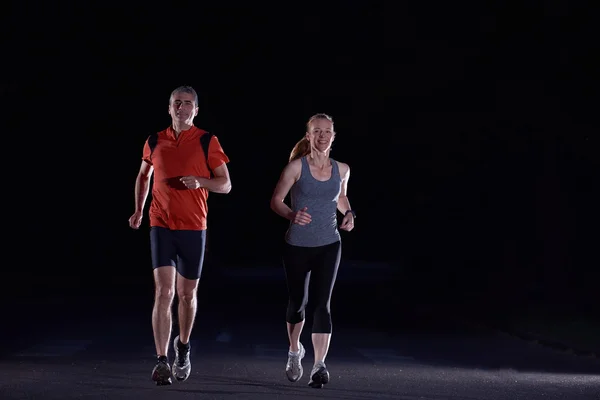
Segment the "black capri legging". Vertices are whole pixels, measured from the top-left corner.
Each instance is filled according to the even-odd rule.
[[[289,296],[286,318],[287,322],[291,324],[299,323],[305,319],[305,309],[308,302],[309,282],[315,297],[315,306],[312,333],[332,333],[332,326],[330,308],[330,301],[341,257],[341,241],[327,245],[316,247],[306,247],[294,246],[287,243],[284,244],[283,259]]]

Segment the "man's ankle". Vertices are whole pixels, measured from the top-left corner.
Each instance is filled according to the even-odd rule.
[[[164,355],[160,355],[157,357],[159,362],[163,362],[167,363],[168,361],[168,360],[167,356]]]

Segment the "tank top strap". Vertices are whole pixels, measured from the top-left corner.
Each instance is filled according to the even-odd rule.
[[[301,156],[301,166],[302,164],[300,179],[301,179],[309,175],[310,173],[310,168],[308,163],[307,156],[303,156],[302,158]]]
[[[332,167],[332,177],[335,176],[340,176],[338,163],[334,159],[330,158],[330,160]]]

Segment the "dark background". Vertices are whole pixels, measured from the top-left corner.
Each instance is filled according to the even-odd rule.
[[[207,277],[229,268],[280,268],[279,248],[288,223],[269,209],[270,196],[293,145],[304,135],[307,118],[320,111],[333,115],[337,136],[331,156],[350,165],[349,198],[358,215],[355,231],[343,234],[343,258],[365,268],[383,263],[393,268],[386,287],[401,298],[501,314],[531,303],[580,311],[597,308],[599,171],[597,130],[598,68],[593,15],[585,6],[565,1],[529,2],[409,2],[348,1],[263,4],[210,3],[133,6],[83,3],[7,4],[3,19],[2,129],[5,149],[5,225],[4,296],[14,302],[91,293],[101,302],[119,294],[152,297],[147,209],[141,230],[130,230],[127,222],[134,209],[134,185],[146,136],[169,126],[168,103],[170,92],[180,84],[192,85],[199,93],[200,109],[195,124],[216,134],[229,157],[233,189],[229,195],[209,195],[210,247],[204,271]]]

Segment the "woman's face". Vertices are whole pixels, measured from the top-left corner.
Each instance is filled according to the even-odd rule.
[[[335,138],[335,133],[333,129],[333,123],[327,119],[319,118],[310,122],[309,126],[309,130],[306,134],[306,138],[311,143],[311,147],[321,152],[325,152],[329,150]]]

